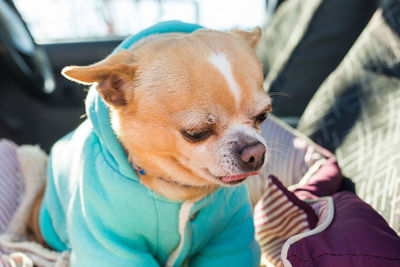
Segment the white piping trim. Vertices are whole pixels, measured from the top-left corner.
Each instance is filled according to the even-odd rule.
[[[191,208],[193,207],[195,202],[192,200],[188,200],[182,203],[179,213],[179,224],[178,229],[180,237],[180,242],[178,246],[169,256],[165,264],[166,267],[170,267],[174,265],[178,258],[183,248],[184,244],[185,230],[186,224],[189,219],[190,213]]]
[[[309,181],[313,174],[314,175],[327,161],[327,159],[323,158],[314,163],[303,176],[297,184],[294,184],[288,187],[289,192],[290,191],[293,191],[303,185],[306,185]]]
[[[293,267],[287,258],[287,256],[290,245],[306,237],[317,234],[325,230],[331,223],[334,217],[334,205],[333,198],[329,196],[330,197],[324,197],[314,200],[306,200],[306,202],[311,203],[309,204],[314,203],[326,200],[328,201],[328,216],[324,222],[313,229],[313,230],[301,233],[297,235],[295,235],[289,238],[284,244],[281,251],[281,256],[282,262],[285,267]]]

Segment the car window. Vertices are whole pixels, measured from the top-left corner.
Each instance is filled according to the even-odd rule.
[[[36,42],[43,43],[89,39],[101,39],[125,36],[163,20],[179,19],[186,22],[197,23],[216,29],[226,29],[237,27],[246,29],[263,24],[266,0],[245,0],[241,1],[221,0],[95,0],[14,0],[15,5],[26,22]]]

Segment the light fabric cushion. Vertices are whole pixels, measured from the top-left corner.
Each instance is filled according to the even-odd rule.
[[[335,153],[344,176],[351,178],[355,185],[356,192],[359,197],[368,203],[382,215],[396,232],[400,234],[400,103],[400,1],[391,1],[385,1],[340,65],[321,86],[308,106],[299,123],[298,129],[313,139],[317,143]]]
[[[320,85],[326,78],[338,65],[368,22],[376,8],[376,1],[372,0],[367,1],[363,0],[290,0],[282,3],[270,22],[265,28],[262,38],[257,47],[257,52],[263,64],[265,79],[264,87],[274,97],[274,113],[279,116],[296,116],[300,117],[307,104]]]

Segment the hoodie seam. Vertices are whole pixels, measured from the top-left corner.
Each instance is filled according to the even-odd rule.
[[[157,223],[156,224],[156,234],[157,232],[156,239],[156,253],[154,254],[158,254],[159,252],[157,248],[161,248],[159,240],[160,241],[159,237],[160,235],[160,231],[159,222],[160,224],[159,217],[159,206],[156,199],[152,197],[153,203],[155,204],[153,204],[155,208],[155,213],[156,217],[155,219]]]
[[[105,162],[107,162],[108,167],[110,167],[113,171],[117,173],[122,177],[132,182],[138,183],[142,184],[140,183],[140,179],[131,178],[123,174],[116,168],[115,168],[114,164],[112,164],[105,153],[105,150],[102,145],[100,139],[97,135],[93,129],[92,128],[92,133],[95,135],[98,140],[98,142],[96,142],[96,145],[99,146],[100,151],[103,158]]]

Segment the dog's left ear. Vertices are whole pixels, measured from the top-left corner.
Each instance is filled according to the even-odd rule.
[[[120,52],[113,54],[101,61],[92,65],[86,66],[70,66],[66,67],[62,70],[62,74],[67,78],[76,82],[89,85],[92,84],[97,83],[97,89],[104,101],[115,107],[121,107],[125,106],[133,95],[133,90],[132,86],[137,70],[137,66],[134,61],[133,54],[125,50],[120,51]]]
[[[247,41],[250,46],[250,47],[254,48],[257,44],[261,37],[261,28],[257,26],[250,31],[245,31],[236,29],[232,29],[231,32],[237,35],[238,35]]]

